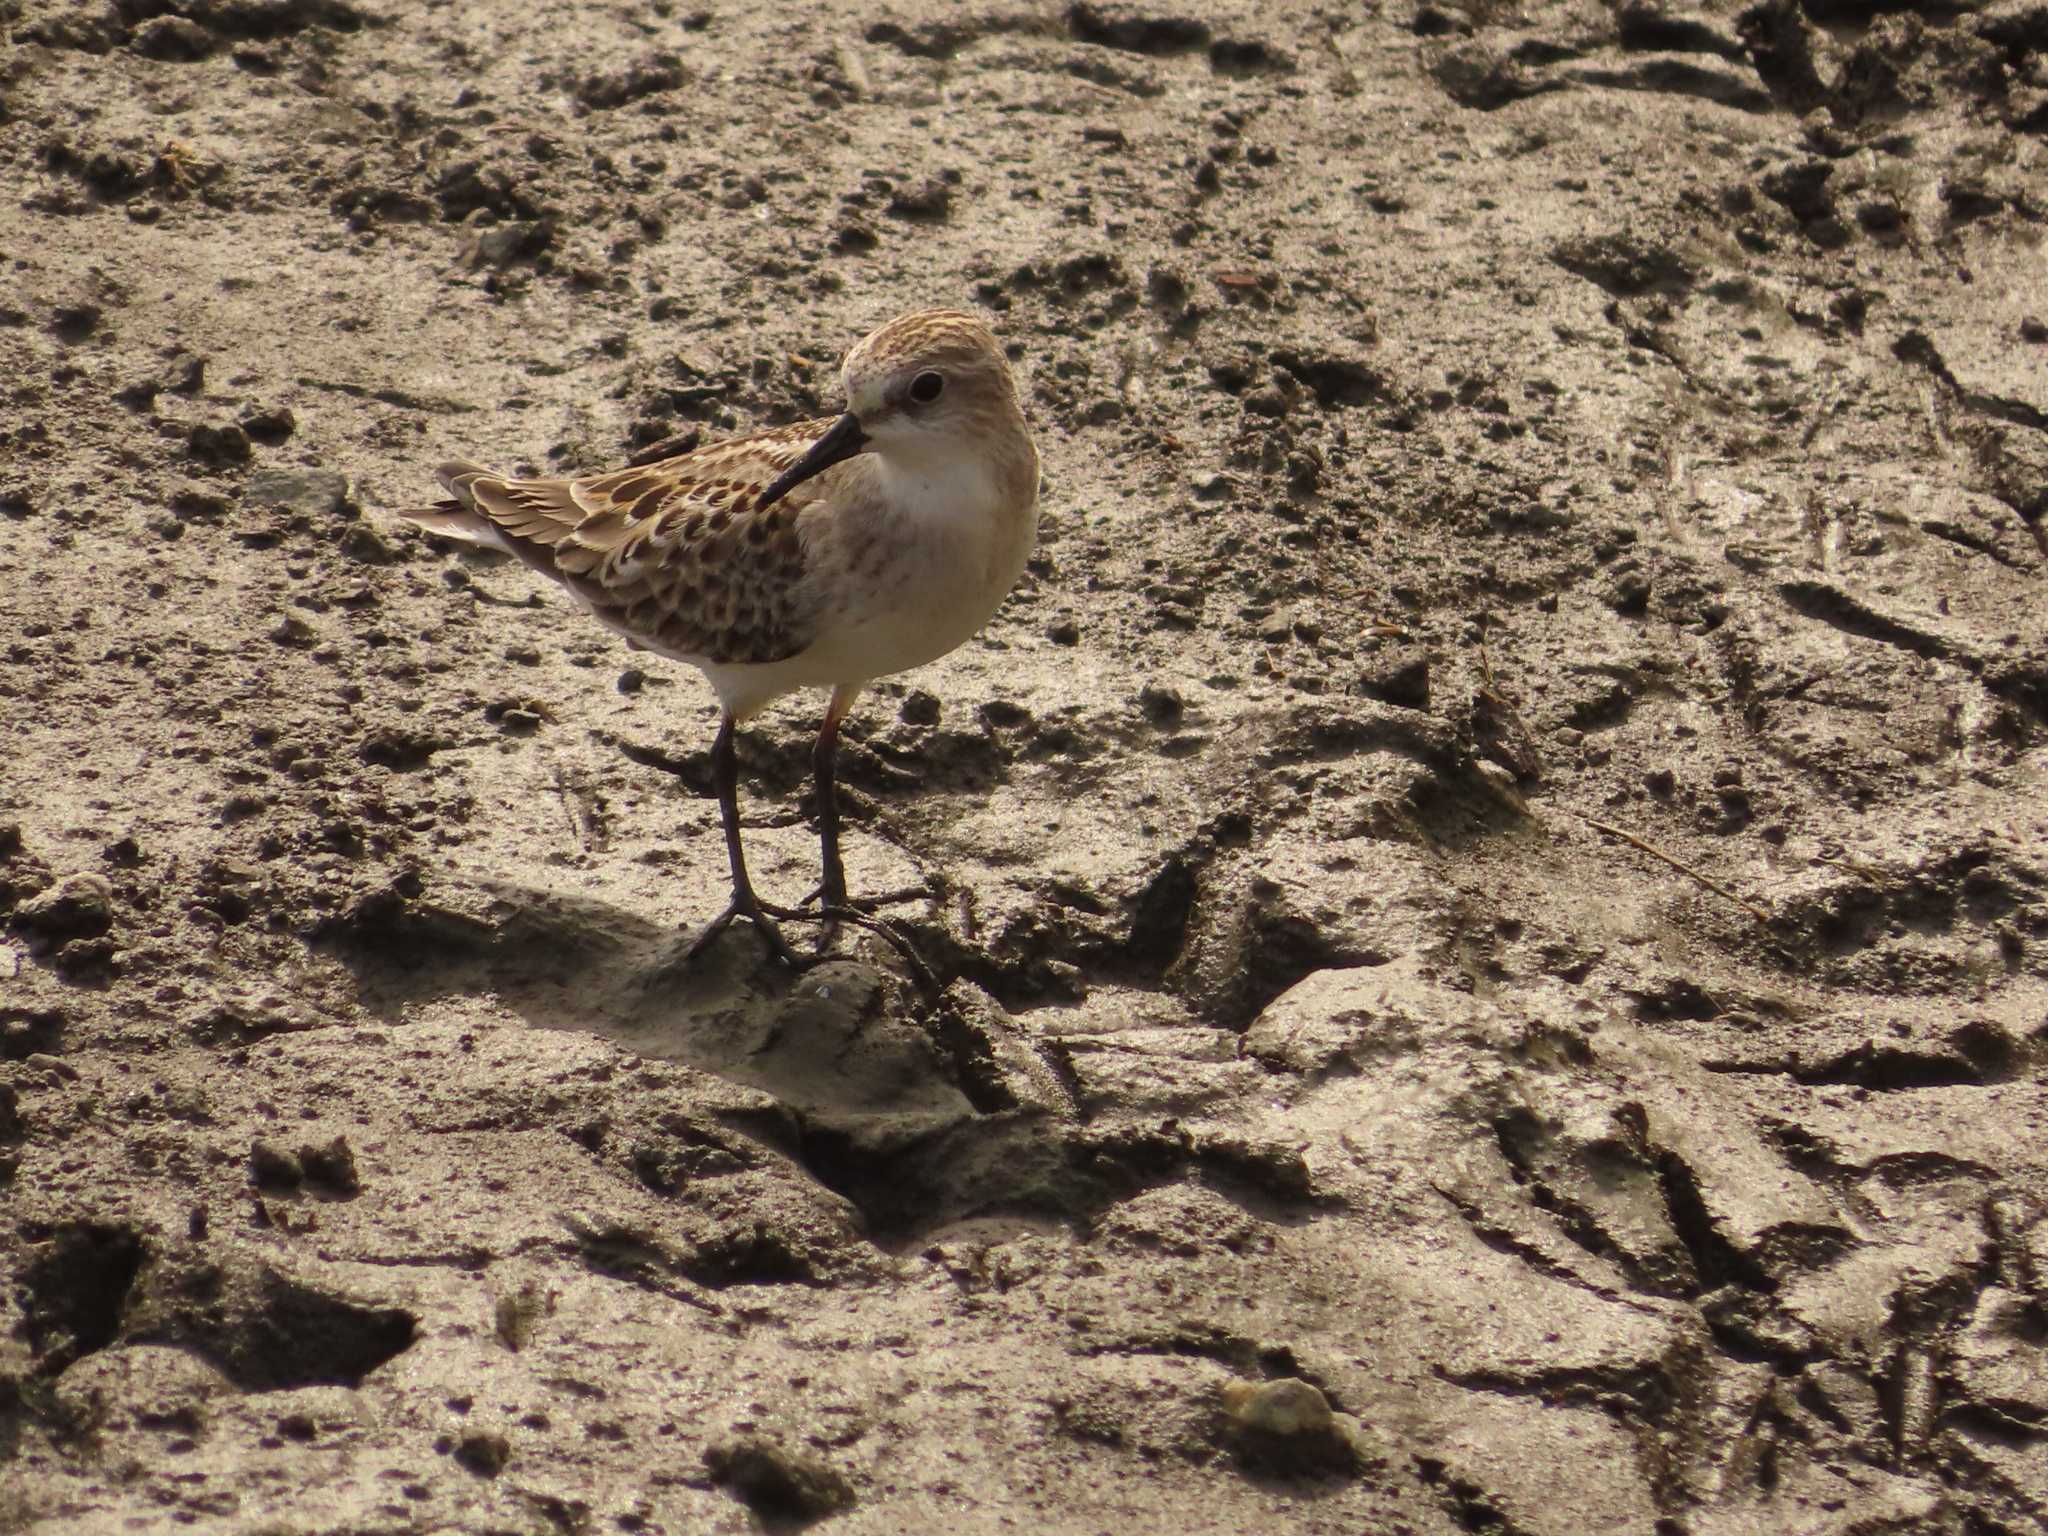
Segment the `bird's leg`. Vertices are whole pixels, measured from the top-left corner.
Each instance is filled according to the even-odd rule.
[[[819,914],[826,924],[820,950],[829,946],[841,921],[869,930],[895,948],[904,959],[921,991],[930,999],[939,995],[936,979],[911,942],[891,924],[873,917],[850,902],[839,844],[839,821],[836,787],[836,750],[839,727],[862,689],[860,684],[836,686],[814,747],[813,758],[821,849],[822,879],[817,895]]]
[[[831,696],[827,712],[814,747],[813,763],[821,847],[822,879],[819,895],[823,910],[847,907],[847,887],[839,843],[839,822],[836,783],[836,750],[839,727],[859,693],[861,684],[836,686]]]
[[[729,862],[733,895],[727,907],[690,945],[688,958],[700,954],[736,917],[747,917],[781,961],[800,970],[802,964],[755,893],[746,868],[742,844],[737,795],[738,768],[734,741],[736,722],[732,714],[724,711],[712,751],[712,778],[719,802]]]

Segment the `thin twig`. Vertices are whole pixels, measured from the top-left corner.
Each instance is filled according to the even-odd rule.
[[[1707,890],[1742,908],[1760,924],[1768,926],[1772,919],[1767,910],[1734,893],[1708,876],[1639,836],[1625,829],[1589,816],[1582,812],[1574,812],[1587,824],[1599,832],[1619,839],[1685,875]]]

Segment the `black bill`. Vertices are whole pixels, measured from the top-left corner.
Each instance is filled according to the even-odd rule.
[[[861,452],[868,443],[868,438],[856,416],[849,412],[840,417],[800,460],[771,483],[754,504],[754,510],[767,508],[795,487],[829,467]]]

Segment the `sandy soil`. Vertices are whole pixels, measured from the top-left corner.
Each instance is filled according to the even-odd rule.
[[[0,1529],[45,1532],[1017,1532],[2010,1533],[2048,1530],[2048,290],[2048,6],[1500,4],[415,4],[392,0],[0,0],[0,1267]],[[932,302],[980,307],[1012,344],[1046,467],[1041,553],[981,640],[868,696],[846,746],[855,888],[920,892],[890,908],[947,984],[932,1000],[869,938],[793,983],[740,931],[692,968],[679,947],[724,898],[702,682],[623,648],[523,571],[397,525],[446,456],[559,472],[833,408],[839,352],[889,314]],[[792,900],[814,879],[806,698],[777,708],[743,746],[749,834],[764,886]]]

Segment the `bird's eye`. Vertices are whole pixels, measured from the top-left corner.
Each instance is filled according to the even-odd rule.
[[[921,405],[928,405],[936,401],[943,392],[945,380],[937,371],[926,371],[917,375],[910,384],[908,394],[910,400]]]

